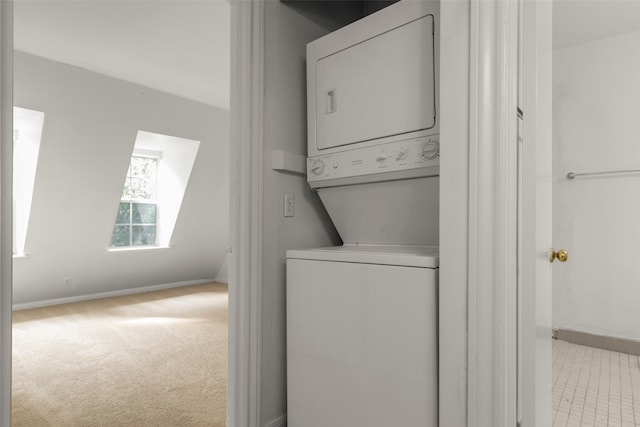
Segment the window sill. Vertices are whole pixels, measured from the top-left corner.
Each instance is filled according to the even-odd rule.
[[[154,251],[170,249],[170,246],[165,246],[159,245],[157,246],[144,246],[122,247],[116,247],[118,248],[110,247],[105,250],[108,253],[122,253],[139,252]]]

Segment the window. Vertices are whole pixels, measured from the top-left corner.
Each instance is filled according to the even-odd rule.
[[[27,232],[30,215],[40,146],[42,137],[45,113],[37,111],[18,107],[14,107],[13,137],[14,141],[13,148],[13,256],[25,256],[25,249]]]
[[[111,241],[109,251],[116,252],[133,249],[170,248],[172,235],[197,154],[200,142],[198,141],[143,131],[138,131],[130,158],[124,157],[122,167],[123,174],[127,160],[129,165],[121,198],[118,206],[116,220],[110,237]]]
[[[116,219],[111,242],[111,246],[116,247],[157,245],[157,220],[158,216],[157,191],[158,158],[133,154],[130,162]]]

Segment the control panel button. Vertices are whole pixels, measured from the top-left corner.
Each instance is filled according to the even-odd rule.
[[[337,169],[339,166],[339,164],[337,163],[333,163],[332,167],[335,169]]]
[[[315,175],[318,176],[323,174],[324,172],[325,166],[324,162],[320,159],[313,161],[311,168],[311,172]]]
[[[379,154],[376,158],[376,160],[378,163],[382,163],[386,162],[388,158],[387,156],[383,154]]]
[[[438,141],[434,140],[429,140],[429,141],[425,143],[422,147],[422,155],[425,159],[429,160],[433,160],[439,156],[439,145]]]

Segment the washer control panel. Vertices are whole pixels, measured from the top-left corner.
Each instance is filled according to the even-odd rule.
[[[386,172],[398,171],[439,166],[439,135],[431,135],[356,149],[330,154],[317,156],[307,159],[307,178],[309,182],[365,175]]]

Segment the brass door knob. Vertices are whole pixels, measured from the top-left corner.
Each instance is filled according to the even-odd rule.
[[[556,259],[561,262],[566,262],[568,259],[568,253],[565,249],[561,249],[556,252],[554,248],[550,248],[550,255],[549,259],[552,264]]]

